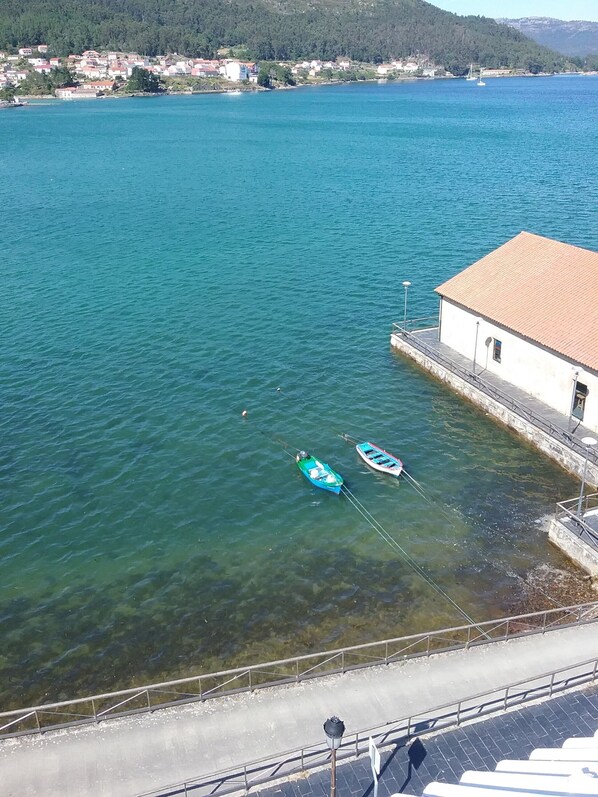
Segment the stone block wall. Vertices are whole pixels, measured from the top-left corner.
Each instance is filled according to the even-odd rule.
[[[413,346],[403,336],[394,334],[391,337],[391,344],[394,348],[407,356],[431,374],[445,383],[457,392],[496,418],[554,460],[569,472],[581,478],[584,468],[585,458],[562,442],[552,437],[509,408],[463,379]],[[598,487],[598,466],[588,462],[586,477],[587,487]]]

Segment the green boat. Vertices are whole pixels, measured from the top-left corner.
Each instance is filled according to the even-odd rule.
[[[339,495],[343,483],[343,479],[341,475],[337,473],[328,465],[320,461],[306,452],[301,450],[296,456],[296,462],[299,468],[306,478],[315,486]]]

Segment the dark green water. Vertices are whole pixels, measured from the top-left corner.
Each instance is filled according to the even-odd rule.
[[[559,468],[389,350],[389,325],[403,314],[402,280],[410,279],[409,316],[435,314],[433,287],[523,229],[595,249],[598,78],[494,79],[483,90],[460,81],[354,86],[251,95],[43,104],[0,115],[1,295],[0,518],[1,705],[22,705],[459,623],[461,616],[413,573],[342,498],[314,490],[264,430],[331,463],[386,530],[477,620],[552,604],[544,593],[564,602],[563,579],[574,589],[581,579],[549,544],[539,522],[559,499],[574,495],[578,485]],[[408,470],[440,501],[451,520],[402,484],[368,472],[338,431],[370,438],[404,458]]]

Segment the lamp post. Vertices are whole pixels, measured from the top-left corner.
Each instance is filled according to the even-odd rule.
[[[475,376],[476,370],[476,365],[477,347],[478,341],[479,327],[481,319],[476,319],[475,339],[473,359],[473,373]]]
[[[340,746],[343,735],[345,731],[345,725],[338,717],[334,716],[326,720],[323,726],[327,741],[328,746],[331,751],[331,778],[330,797],[336,797],[336,751]]]
[[[595,438],[589,436],[581,439],[581,441],[586,447],[586,454],[584,464],[580,494],[578,504],[577,514],[580,518],[582,515],[582,506],[585,484],[589,452],[590,447],[596,445],[598,442]]]
[[[407,304],[408,288],[411,286],[411,282],[406,280],[402,284],[404,288],[404,312],[403,325],[404,331],[406,331],[407,309]]]

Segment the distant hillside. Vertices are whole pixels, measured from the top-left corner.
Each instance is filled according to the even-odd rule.
[[[3,0],[0,4],[0,49],[13,48],[26,44],[47,43],[54,53],[63,55],[91,48],[135,51],[150,55],[169,52],[199,56],[210,56],[221,46],[243,46],[248,59],[285,60],[307,58],[333,59],[340,56],[373,63],[419,54],[457,74],[462,74],[471,62],[488,67],[516,67],[534,71],[554,71],[563,67],[566,59],[526,38],[516,30],[482,17],[459,17],[421,0],[242,0],[26,0]]]
[[[598,22],[584,21],[564,21],[551,18],[539,17],[528,17],[519,19],[498,19],[497,22],[511,26],[536,42],[568,56],[598,55]]]

